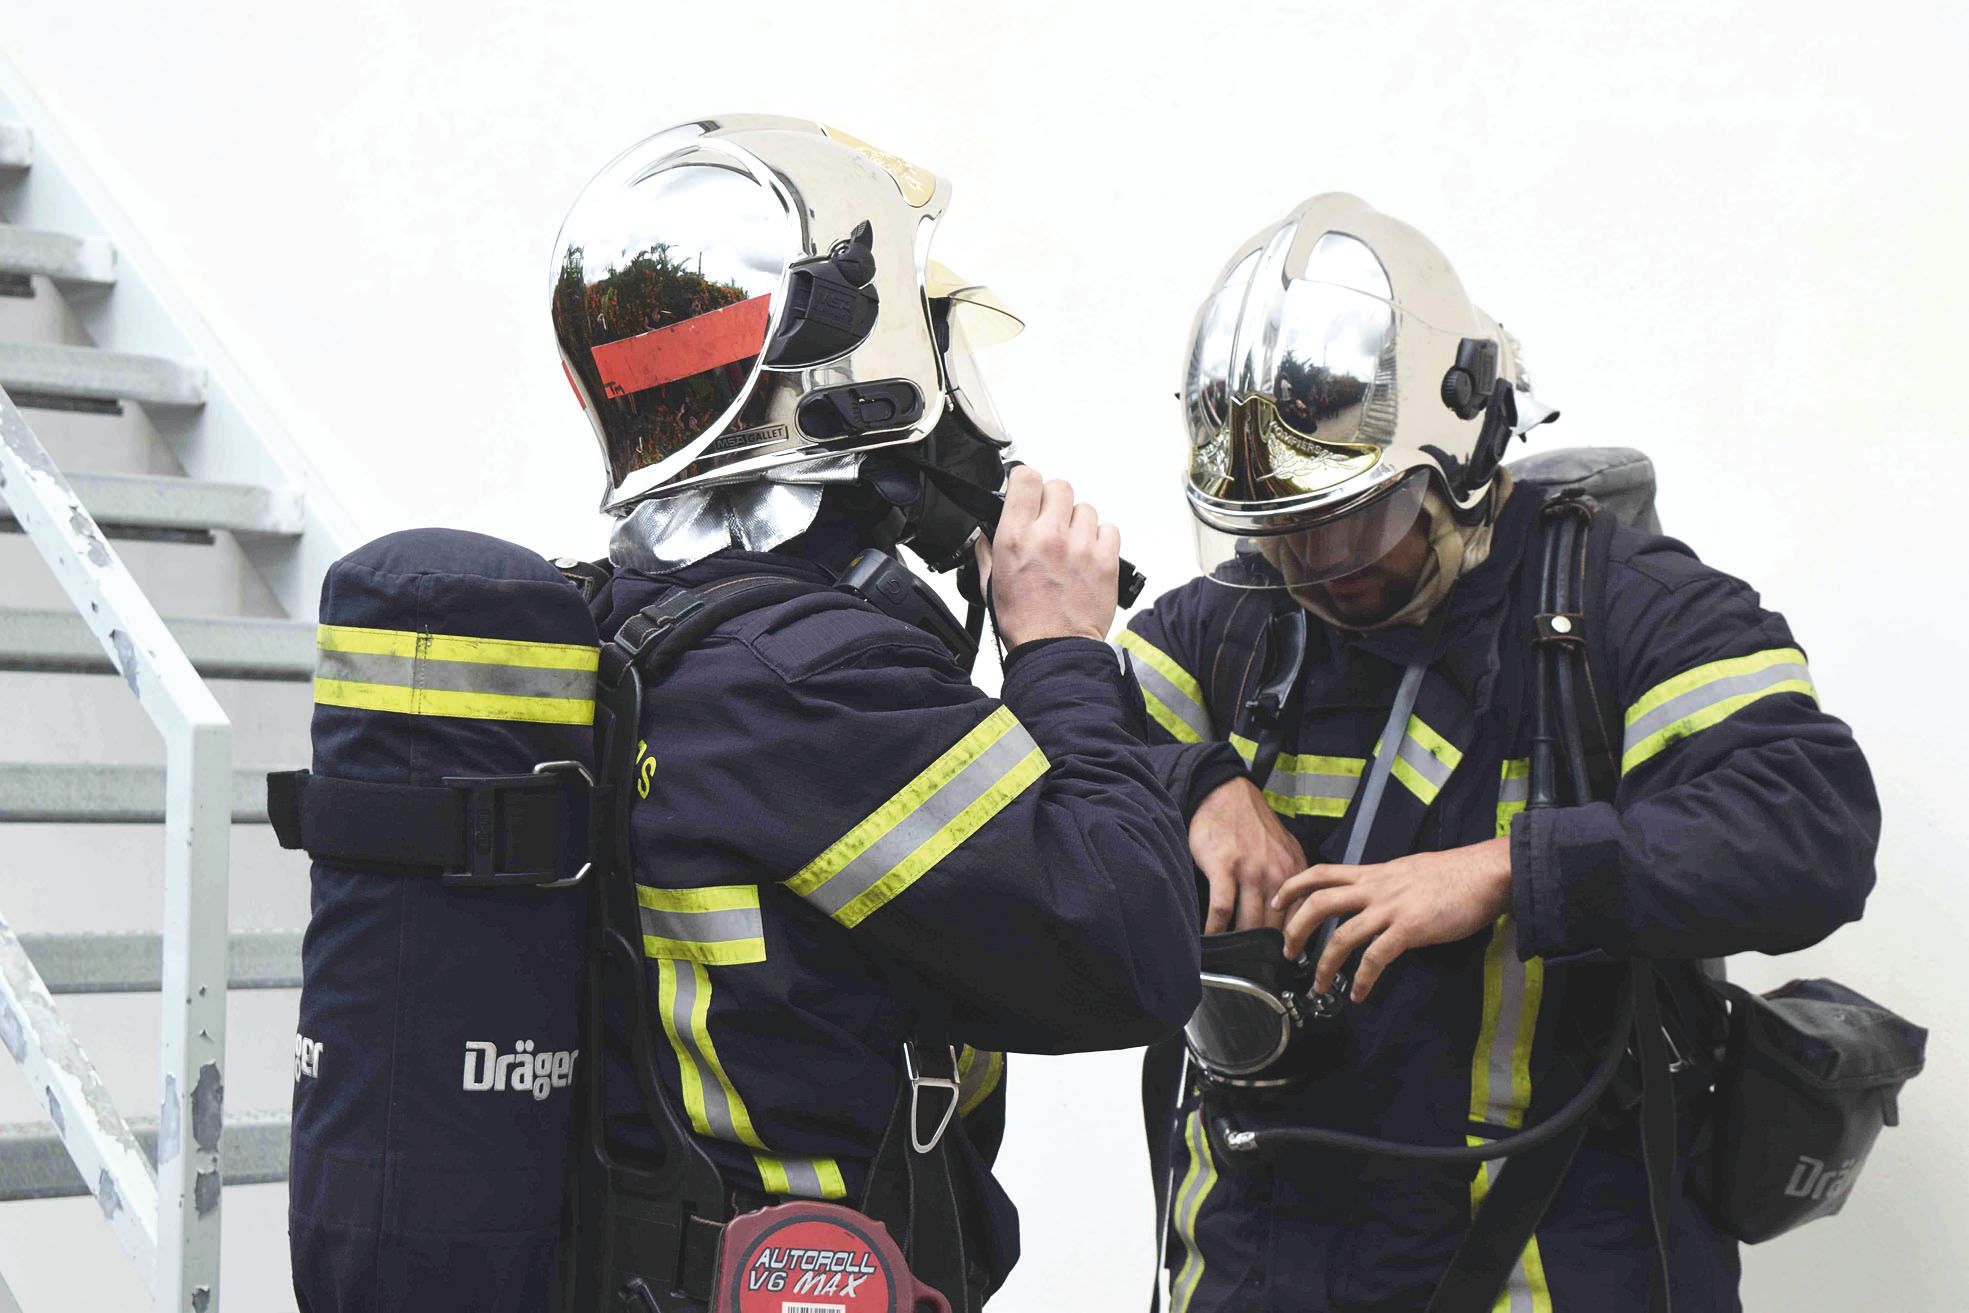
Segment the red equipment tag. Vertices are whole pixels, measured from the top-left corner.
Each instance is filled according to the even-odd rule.
[[[886,1227],[853,1210],[834,1204],[797,1202],[764,1209],[737,1218],[727,1226],[720,1245],[716,1313],[949,1313],[948,1303],[940,1293],[915,1281]]]

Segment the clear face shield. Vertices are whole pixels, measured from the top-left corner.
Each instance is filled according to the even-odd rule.
[[[1249,589],[1305,589],[1361,574],[1388,556],[1421,523],[1429,476],[1426,470],[1414,470],[1385,488],[1369,501],[1309,527],[1267,533],[1226,531],[1197,519],[1193,525],[1198,560],[1205,577],[1221,585]]]

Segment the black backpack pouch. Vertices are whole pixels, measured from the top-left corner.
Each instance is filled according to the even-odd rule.
[[[1796,980],[1763,996],[1721,981],[1711,986],[1730,1003],[1729,1040],[1715,1095],[1714,1128],[1706,1181],[1696,1181],[1713,1219],[1728,1233],[1747,1243],[1758,1243],[1840,1210],[1881,1129],[1898,1123],[1897,1099],[1903,1085],[1922,1070],[1928,1031],[1830,979]]]

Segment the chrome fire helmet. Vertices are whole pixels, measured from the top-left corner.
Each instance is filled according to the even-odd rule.
[[[929,259],[930,240],[950,194],[948,182],[836,129],[805,120],[748,115],[694,121],[660,132],[623,152],[592,179],[573,205],[555,242],[551,308],[563,369],[601,445],[606,471],[602,508],[620,519],[614,554],[634,565],[676,565],[729,545],[767,549],[807,528],[826,484],[854,480],[864,452],[920,441],[953,425],[996,451],[1006,440],[970,354],[972,347],[1014,336],[1022,325],[986,289],[967,284]]]
[[[1417,523],[1431,482],[1458,519],[1473,522],[1490,513],[1491,484],[1509,439],[1557,415],[1531,398],[1516,341],[1471,301],[1442,253],[1421,233],[1344,193],[1315,195],[1244,243],[1227,263],[1193,322],[1183,396],[1191,443],[1187,487],[1204,572],[1217,581],[1248,587],[1299,587],[1348,575],[1383,557]]]

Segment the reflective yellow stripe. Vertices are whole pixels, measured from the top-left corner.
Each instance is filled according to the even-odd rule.
[[[1004,1053],[996,1051],[980,1051],[965,1045],[959,1056],[958,1069],[960,1080],[960,1115],[968,1116],[989,1099],[998,1087],[1002,1076],[1005,1057]]]
[[[1170,1313],[1187,1313],[1205,1269],[1205,1261],[1196,1238],[1196,1227],[1204,1203],[1217,1180],[1217,1173],[1206,1130],[1199,1110],[1191,1112],[1185,1123],[1185,1142],[1191,1162],[1172,1203],[1172,1216],[1175,1229],[1185,1248],[1185,1257],[1170,1288]]]
[[[1538,1241],[1535,1234],[1525,1248],[1504,1289],[1500,1291],[1492,1308],[1492,1313],[1552,1313],[1553,1306]],[[1480,1165],[1470,1183],[1471,1212],[1474,1219],[1500,1165],[1494,1160]],[[1465,1140],[1472,1147],[1484,1144],[1483,1138],[1472,1135]]]
[[[375,655],[424,656],[428,659],[533,668],[590,671],[598,670],[599,648],[592,646],[475,637],[319,624],[317,644],[320,650]]]
[[[1432,804],[1462,759],[1461,751],[1424,722],[1418,715],[1411,715],[1405,731],[1404,741],[1392,765],[1391,773],[1426,805]]]
[[[751,885],[725,885],[694,888],[663,888],[638,884],[637,888],[638,905],[660,911],[690,913],[754,910],[760,906],[758,887]]]
[[[1001,706],[908,784],[786,882],[789,889],[848,927],[855,926],[904,891],[1044,774],[1049,762],[1009,709]]]
[[[838,1163],[830,1159],[783,1158],[772,1155],[757,1133],[751,1115],[720,1061],[707,1023],[713,983],[705,965],[695,962],[657,960],[659,1015],[677,1061],[684,1104],[692,1128],[697,1134],[752,1148],[764,1189],[769,1193],[833,1199],[845,1197],[846,1189]]]
[[[1514,922],[1508,914],[1496,920],[1484,955],[1484,982],[1479,1030],[1473,1054],[1469,1116],[1472,1121],[1516,1129],[1522,1127],[1532,1097],[1531,1056],[1543,994],[1544,966],[1542,959],[1519,960]],[[1529,778],[1528,759],[1505,760],[1501,769],[1495,828],[1497,836],[1508,836],[1513,819],[1524,810]]]
[[[423,688],[390,684],[376,684],[317,678],[314,682],[314,700],[317,704],[363,710],[470,719],[577,725],[592,725],[594,717],[594,699],[546,698]]]
[[[1177,741],[1187,743],[1203,741],[1211,722],[1200,682],[1169,655],[1133,630],[1124,630],[1115,641],[1117,646],[1139,658],[1150,673],[1137,672],[1147,711]]]
[[[592,646],[495,639],[326,624],[317,627],[316,704],[357,710],[455,718],[588,726],[594,719],[593,675],[598,665],[598,650]]]
[[[757,884],[720,884],[699,890],[666,890],[638,883],[635,899],[642,924],[642,949],[645,957],[663,957],[713,967],[737,967],[766,961],[766,925],[759,912]]]
[[[1364,759],[1316,754],[1281,754],[1265,784],[1262,795],[1275,812],[1291,816],[1341,817],[1345,814],[1367,763]],[[1233,733],[1228,741],[1249,766],[1255,757],[1256,741]]]
[[[1529,758],[1505,760],[1501,769],[1500,794],[1496,814],[1495,837],[1505,837],[1509,835],[1513,818],[1525,810],[1529,785]]]
[[[1199,706],[1205,705],[1204,693],[1198,680],[1171,657],[1133,629],[1124,629],[1116,641],[1123,647],[1138,656],[1159,672]]]
[[[847,1189],[840,1167],[835,1160],[826,1158],[808,1159],[783,1159],[761,1154],[755,1156],[755,1164],[760,1173],[763,1188],[769,1193],[827,1200],[838,1200],[846,1197]]]
[[[1798,693],[1816,701],[1816,692],[1802,651],[1788,647],[1707,663],[1664,681],[1648,691],[1626,712],[1622,772],[1629,772],[1677,742],[1718,723],[1755,701],[1780,693]]]
[[[767,961],[757,886],[750,885],[676,889],[636,885],[644,951],[647,957],[685,960],[708,965],[733,966]]]

